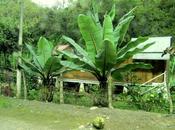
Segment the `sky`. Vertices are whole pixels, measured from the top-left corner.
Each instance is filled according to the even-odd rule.
[[[32,0],[33,2],[44,7],[52,7],[56,5],[58,5],[62,6],[63,5],[63,1],[65,2],[65,7],[67,5],[68,1],[69,0],[36,0]]]

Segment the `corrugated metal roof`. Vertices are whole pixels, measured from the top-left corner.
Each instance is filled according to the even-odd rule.
[[[145,42],[139,45],[138,47],[141,48],[146,44],[153,42],[156,42],[153,45],[146,49],[141,53],[139,53],[133,56],[133,59],[140,59],[155,60],[168,60],[170,58],[169,54],[164,55],[166,56],[161,57],[161,56],[163,52],[166,48],[171,46],[171,37],[169,36],[165,37],[151,37]],[[136,40],[138,38],[132,38],[132,40]]]

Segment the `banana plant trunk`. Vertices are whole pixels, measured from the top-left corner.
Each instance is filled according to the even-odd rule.
[[[110,76],[106,79],[108,80],[101,80],[99,86],[100,87],[99,90],[100,88],[99,95],[97,98],[97,102],[96,104],[100,106],[108,107],[109,108],[113,108],[112,105],[112,77]]]
[[[53,99],[53,90],[54,92],[53,87],[50,83],[50,80],[46,79],[45,80],[42,86],[41,91],[41,97],[42,95],[41,99],[42,101],[51,102]]]
[[[108,84],[107,80],[105,81],[100,81],[99,88],[100,89],[99,92],[99,96],[97,98],[97,105],[104,107],[107,107],[108,105],[108,93],[107,92]]]
[[[53,90],[50,86],[46,85],[43,85],[41,89],[41,100],[47,102],[51,102],[53,99]]]

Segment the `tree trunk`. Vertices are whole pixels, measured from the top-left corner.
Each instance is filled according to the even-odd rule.
[[[93,105],[97,105],[105,107],[113,108],[112,105],[112,77],[110,76],[109,75],[108,80],[104,80],[104,79],[100,81],[98,82],[100,82],[99,87],[99,92],[96,96],[95,100],[95,104]]]
[[[43,80],[42,85],[40,91],[41,89],[41,95],[40,99],[43,101],[50,102],[52,102],[54,93],[53,94],[54,88],[55,87],[51,84],[52,80],[53,79],[43,78]]]
[[[99,91],[95,96],[94,105],[96,105],[104,107],[108,107],[108,103],[107,88],[107,81],[100,81],[99,87]]]
[[[22,56],[22,44],[23,30],[23,4],[22,0],[20,2],[20,22],[19,33],[19,37],[18,44],[20,48],[20,52],[19,50],[18,55],[19,55],[17,61],[18,65],[22,63],[20,62],[22,62],[20,57]],[[17,67],[16,85],[17,89],[16,97],[19,98],[21,97],[21,84],[22,80],[21,82],[22,79],[21,70]]]
[[[44,84],[42,89],[41,87],[42,93],[41,91],[42,94],[42,98],[41,96],[42,101],[43,101],[47,102],[48,100],[48,87],[45,85]]]

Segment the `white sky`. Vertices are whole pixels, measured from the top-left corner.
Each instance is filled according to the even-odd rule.
[[[62,6],[64,2],[66,7],[68,3],[68,0],[32,0],[33,2],[39,5],[46,7],[52,7],[56,5],[58,5]]]

